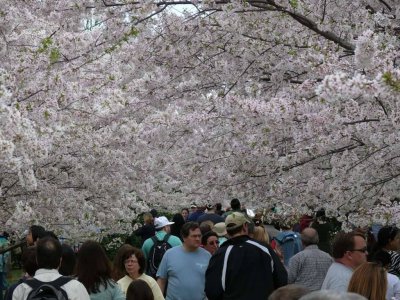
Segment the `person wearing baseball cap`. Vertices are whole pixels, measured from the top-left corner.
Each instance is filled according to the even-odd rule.
[[[278,288],[287,284],[287,271],[274,251],[268,246],[252,239],[248,235],[248,229],[251,222],[242,212],[233,212],[225,218],[225,224],[229,239],[222,244],[218,250],[211,258],[206,273],[206,279],[205,290],[208,300],[227,299],[243,300],[252,299],[267,299],[274,289]]]
[[[166,240],[167,243],[172,247],[180,246],[182,243],[179,237],[170,234],[171,230],[170,225],[175,223],[169,221],[164,215],[154,219],[154,224],[156,232],[155,236],[149,238],[144,241],[142,248],[146,261],[146,262],[150,262],[149,261],[150,252],[154,244],[154,238],[160,241]],[[146,270],[147,274],[150,270]],[[147,263],[147,269],[149,264]]]
[[[214,224],[222,222],[224,222],[224,219],[219,215],[215,213],[215,206],[212,204],[210,203],[206,205],[206,213],[198,217],[197,222],[200,224],[205,221],[210,221]]]

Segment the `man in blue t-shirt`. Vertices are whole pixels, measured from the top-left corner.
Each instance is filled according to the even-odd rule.
[[[163,257],[157,272],[157,281],[163,293],[165,292],[165,288],[168,282],[166,300],[190,299],[193,300],[202,300],[206,298],[204,290],[205,284],[205,273],[211,256],[209,252],[200,247],[201,241],[201,232],[198,223],[194,222],[189,222],[184,224],[181,231],[184,242],[182,246],[175,247],[168,250]]]

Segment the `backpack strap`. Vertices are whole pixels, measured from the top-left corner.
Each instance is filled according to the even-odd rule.
[[[30,278],[23,281],[25,283],[33,289],[31,290],[34,290],[38,288],[42,285],[45,284],[49,284],[59,289],[64,285],[73,279],[72,277],[66,276],[62,276],[51,282],[43,282],[35,278]]]
[[[155,235],[151,237],[152,242],[153,240],[153,245],[155,245],[157,243],[158,239],[156,235]]]
[[[28,279],[23,282],[27,284],[27,285],[31,287],[32,289],[28,295],[28,297],[41,286],[50,286],[54,288],[60,292],[63,295],[64,299],[68,299],[68,297],[67,292],[63,289],[61,287],[73,279],[72,277],[68,276],[62,276],[51,282],[43,282],[35,278]]]
[[[158,240],[157,236],[156,235],[150,238],[152,239],[154,245],[153,246],[158,242],[160,241],[167,242],[169,238],[172,235],[168,233],[167,233],[162,240]]]
[[[62,276],[60,277],[55,280],[51,282],[48,283],[57,288],[62,288],[60,287],[64,285],[73,279],[72,277],[68,276]]]
[[[44,282],[41,281],[35,278],[30,278],[23,281],[23,283],[25,283],[34,290],[36,289],[44,283]]]
[[[164,236],[163,241],[164,242],[168,242],[168,240],[171,234],[168,233]]]

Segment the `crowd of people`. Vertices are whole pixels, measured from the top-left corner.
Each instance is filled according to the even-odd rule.
[[[211,205],[201,208],[193,204],[190,209],[183,209],[170,220],[164,216],[158,216],[155,209],[143,215],[144,223],[135,233],[143,239],[141,248],[126,244],[119,248],[112,263],[99,242],[90,240],[83,243],[76,254],[69,245],[61,244],[54,234],[37,225],[31,226],[27,238],[28,247],[24,250],[21,261],[25,274],[20,280],[7,289],[4,300],[47,299],[49,294],[59,292],[53,299],[130,300],[227,300],[268,299],[272,300],[319,299],[359,299],[382,300],[400,299],[400,230],[395,226],[383,226],[375,236],[366,234],[365,230],[357,228],[352,232],[338,232],[333,239],[331,251],[327,252],[319,248],[320,236],[318,228],[314,228],[310,220],[294,227],[283,225],[278,229],[262,222],[256,217],[250,217],[242,208],[239,199],[232,199],[230,211],[223,212],[220,205]]]

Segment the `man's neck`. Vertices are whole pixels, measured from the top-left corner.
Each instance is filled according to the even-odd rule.
[[[345,266],[351,269],[355,269],[354,268],[351,263],[351,262],[344,258],[338,258],[340,259],[335,259],[335,263],[336,262]]]
[[[193,247],[189,247],[183,243],[183,245],[182,245],[184,250],[187,252],[193,252],[197,251],[198,247],[194,248]]]

